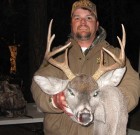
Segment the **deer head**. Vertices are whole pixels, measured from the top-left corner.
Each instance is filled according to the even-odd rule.
[[[104,113],[104,107],[102,106],[98,106],[98,98],[96,98],[99,94],[101,90],[101,88],[107,85],[109,85],[113,87],[116,87],[120,82],[123,76],[126,69],[125,64],[125,52],[124,52],[126,36],[125,33],[124,27],[122,24],[122,29],[123,33],[122,40],[118,37],[118,40],[121,47],[121,50],[119,58],[118,58],[112,53],[106,49],[102,47],[101,54],[101,59],[99,67],[95,74],[90,76],[85,74],[75,75],[73,74],[68,65],[67,54],[68,48],[70,47],[71,43],[69,43],[58,49],[51,52],[50,53],[51,44],[55,37],[54,33],[51,37],[51,35],[52,19],[49,26],[47,42],[47,47],[45,55],[45,58],[48,62],[54,66],[58,67],[60,69],[65,73],[68,78],[67,80],[64,80],[49,76],[47,78],[42,76],[37,75],[33,77],[36,82],[45,93],[50,95],[54,95],[58,93],[63,91],[65,95],[67,103],[74,115],[78,120],[79,123],[83,125],[87,125],[93,121],[94,114],[98,113],[98,109],[103,115]],[[106,67],[103,63],[103,56],[104,52],[108,53],[115,61],[116,62],[112,65]],[[65,50],[65,59],[63,63],[60,63],[51,57],[64,50]],[[104,122],[105,118],[102,114],[102,116],[98,118],[100,120]]]

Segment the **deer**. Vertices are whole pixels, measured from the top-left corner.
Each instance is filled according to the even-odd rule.
[[[58,93],[63,91],[64,95],[65,95],[69,110],[68,111],[72,114],[71,117],[74,121],[84,126],[87,126],[93,123],[93,135],[126,135],[127,128],[128,116],[127,108],[125,98],[119,88],[117,87],[121,81],[126,71],[125,58],[126,60],[125,53],[126,35],[124,27],[122,23],[122,40],[117,36],[120,46],[120,54],[118,58],[111,52],[105,48],[102,48],[101,53],[101,58],[100,62],[99,67],[96,72],[92,76],[84,74],[74,75],[70,69],[68,65],[68,60],[67,56],[68,50],[72,43],[68,43],[60,48],[50,52],[51,45],[55,37],[54,33],[51,37],[51,32],[52,24],[53,20],[51,20],[49,25],[47,41],[47,46],[45,54],[45,58],[48,62],[54,66],[58,67],[60,69],[64,72],[68,79],[65,80],[50,76],[46,77],[35,75],[33,78],[43,92],[50,95],[54,95]],[[108,66],[104,66],[104,51],[114,59],[114,64]],[[64,50],[65,52],[65,57],[62,63],[57,61],[51,57]]]

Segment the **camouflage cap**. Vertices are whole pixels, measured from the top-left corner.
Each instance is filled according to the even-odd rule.
[[[97,17],[97,13],[96,6],[94,3],[89,0],[81,0],[74,2],[72,6],[71,15],[72,16],[74,11],[79,8],[85,8],[89,10]]]

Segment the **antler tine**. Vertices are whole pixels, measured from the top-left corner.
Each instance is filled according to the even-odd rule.
[[[93,76],[94,79],[97,80],[105,73],[108,71],[113,70],[119,68],[121,68],[125,66],[125,50],[124,52],[126,41],[126,34],[123,24],[122,25],[122,34],[123,32],[122,38],[122,42],[121,39],[117,36],[121,49],[119,58],[116,57],[113,53],[108,50],[104,48],[103,49],[102,51],[101,49],[101,59],[100,64],[98,69]],[[110,55],[115,61],[116,62],[112,65],[108,66],[104,66],[103,63],[103,51],[104,51]]]
[[[44,57],[48,60],[48,57],[51,57],[47,55],[51,53],[48,52],[50,52],[50,48],[53,41],[55,37],[55,35],[54,33],[51,37],[51,31],[53,19],[52,19],[49,24],[48,32],[47,41],[47,45],[45,55]]]
[[[125,49],[126,39],[126,34],[125,29],[123,24],[121,24],[122,26],[123,35],[122,36],[122,42],[124,46]]]
[[[74,78],[75,76],[71,71],[68,65],[68,61],[67,58],[68,60],[67,56],[68,48],[71,44],[71,42],[70,42],[62,47],[55,50],[51,52],[50,51],[51,45],[55,37],[54,33],[51,37],[51,32],[52,24],[53,20],[50,21],[48,32],[47,43],[47,45],[45,55],[45,59],[51,64],[57,67],[63,71],[70,80]],[[61,62],[58,62],[51,57],[58,53],[64,50],[65,50],[65,58],[64,62],[60,63]]]
[[[123,58],[121,59],[125,59],[125,52],[124,51],[126,43],[126,34],[123,23],[122,26],[122,33],[123,31],[122,38],[122,42],[118,36],[117,36],[119,43],[120,44],[122,53],[121,52],[122,56],[119,56]]]

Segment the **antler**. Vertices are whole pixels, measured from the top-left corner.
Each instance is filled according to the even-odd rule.
[[[121,47],[121,50],[119,58],[118,58],[112,53],[108,50],[104,48],[103,49],[102,51],[101,49],[101,59],[100,64],[98,69],[92,77],[95,79],[93,80],[98,80],[102,75],[108,71],[113,70],[119,68],[121,68],[125,66],[125,50],[124,52],[126,41],[126,34],[123,24],[122,25],[122,31],[123,33],[122,38],[122,42],[121,40],[117,35],[117,38]],[[107,52],[116,62],[112,65],[108,66],[104,66],[103,63],[103,51]]]
[[[47,49],[46,47],[45,57],[49,63],[57,67],[63,71],[66,75],[68,78],[68,79],[72,80],[75,76],[71,71],[68,65],[67,55],[68,47],[72,44],[70,43],[69,43],[60,48],[57,49],[51,52],[50,53],[50,48],[53,41],[55,37],[55,35],[54,33],[51,37],[51,32],[52,24],[53,20],[51,20],[49,26],[48,34],[47,43]],[[51,57],[58,53],[62,51],[65,50],[65,61],[62,63],[58,62]]]

